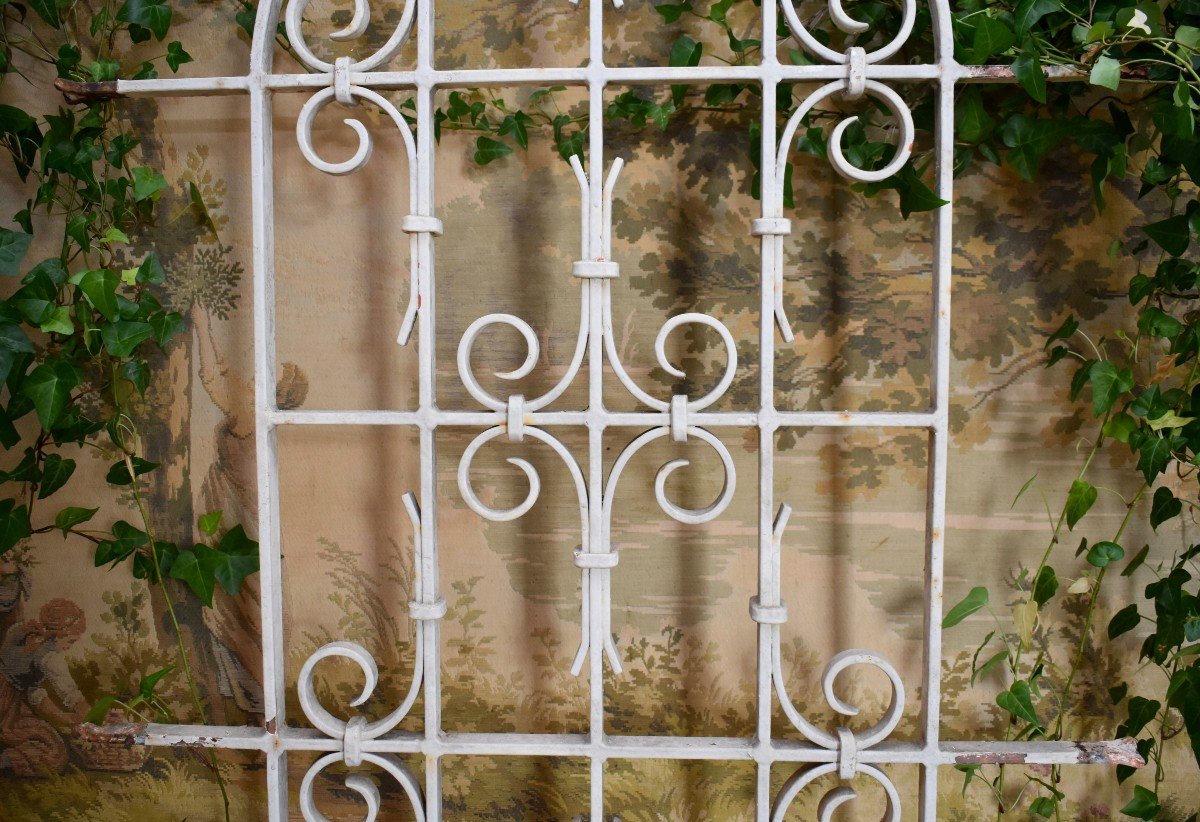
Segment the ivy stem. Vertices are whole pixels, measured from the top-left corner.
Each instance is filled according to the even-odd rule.
[[[125,450],[123,457],[131,482],[132,493],[148,539],[148,546],[154,570],[154,578],[159,582],[168,614],[175,636],[181,665],[195,709],[202,724],[208,724],[207,717],[190,664],[182,633],[168,585],[161,572],[152,523],[140,491],[140,483],[135,472],[131,454]],[[230,822],[230,803],[226,786],[214,751],[208,750],[208,758],[221,794],[226,822]]]
[[[1082,662],[1104,579],[1111,563],[1101,568],[1092,589],[1076,652],[1063,687],[1056,724],[1056,737],[1061,737],[1073,682]],[[1115,544],[1119,541],[1131,518],[1136,506],[1149,486],[1144,480],[1137,492],[1126,505],[1126,512],[1112,540]]]

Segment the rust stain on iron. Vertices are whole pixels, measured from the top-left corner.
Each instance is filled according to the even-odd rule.
[[[54,82],[54,87],[61,92],[68,103],[76,104],[114,99],[122,96],[118,90],[116,81],[91,82],[81,82],[57,77]]]
[[[76,734],[80,740],[92,743],[129,748],[146,744],[145,732],[147,727],[147,723],[123,723],[103,726],[92,723],[83,723],[75,727]]]
[[[1145,765],[1145,759],[1137,752],[1136,741],[1133,737],[1126,737],[1115,741],[1093,742],[1076,742],[1075,746],[1078,752],[1078,764],[1102,764],[1123,765],[1139,769]]]

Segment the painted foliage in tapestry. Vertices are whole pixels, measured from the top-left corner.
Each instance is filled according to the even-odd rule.
[[[1044,337],[1070,312],[1099,325],[1126,323],[1130,307],[1114,297],[1131,272],[1094,238],[1118,236],[1140,207],[1134,182],[1114,190],[1098,216],[1079,159],[1063,152],[1036,186],[1005,170],[973,171],[957,180],[947,597],[953,603],[973,584],[1014,594],[1022,566],[1036,565],[1052,527],[1042,500],[1069,486],[1085,411],[1068,402],[1059,374],[1045,371]],[[216,818],[220,805],[204,759],[185,751],[101,747],[69,730],[95,699],[176,661],[159,594],[121,570],[97,573],[90,548],[41,533],[0,560],[0,818],[127,820]],[[166,307],[190,311],[190,330],[171,345],[138,413],[162,471],[151,496],[156,527],[183,540],[198,514],[216,509],[251,528],[256,516],[246,101],[233,97],[122,103],[170,183],[152,243],[172,275],[160,297]],[[625,671],[607,679],[609,733],[753,736],[756,630],[745,609],[757,583],[756,439],[725,435],[741,480],[726,514],[702,527],[667,519],[650,494],[659,465],[681,455],[693,461],[667,485],[672,498],[701,507],[720,491],[720,463],[701,445],[661,442],[635,458],[619,488],[612,534],[622,554],[612,590],[613,628]],[[443,625],[443,711],[447,731],[583,732],[587,726],[587,682],[569,674],[579,635],[576,504],[561,464],[525,443],[486,448],[475,463],[475,488],[488,505],[520,501],[525,481],[503,458],[529,458],[547,482],[536,508],[514,523],[487,523],[465,507],[454,474],[473,431],[442,428],[437,435],[442,586],[450,608]],[[614,254],[623,272],[613,291],[619,351],[634,377],[663,396],[713,385],[723,364],[715,334],[672,336],[670,357],[686,366],[683,381],[655,366],[654,333],[673,313],[710,312],[739,340],[737,376],[719,409],[757,407],[758,248],[748,114],[698,107],[663,130],[613,123],[607,149],[627,162],[614,207]],[[827,659],[846,647],[871,647],[890,658],[908,683],[920,683],[927,439],[923,432],[783,429],[777,437],[776,499],[795,508],[783,551],[786,677],[798,707],[833,724],[818,682]],[[304,95],[278,95],[276,107],[279,407],[405,409],[416,406],[416,350],[394,343],[408,295],[408,237],[398,230],[408,199],[403,145],[391,126],[366,109],[377,146],[366,173],[333,179],[307,165],[295,144],[294,125]],[[783,296],[797,337],[777,347],[777,407],[808,410],[924,410],[930,398],[931,215],[901,219],[894,198],[863,199],[818,158],[797,157]],[[380,717],[403,698],[412,670],[412,533],[400,496],[419,487],[415,435],[399,428],[285,428],[279,437],[288,682],[319,645],[338,638],[362,643],[378,660],[383,681],[365,711]],[[569,273],[578,238],[577,183],[548,138],[531,133],[528,147],[479,166],[474,136],[449,125],[441,133],[438,162],[438,400],[442,408],[476,408],[455,370],[455,352],[466,327],[484,313],[513,312],[538,330],[542,353],[531,375],[509,389],[535,395],[555,384],[571,357],[578,325],[578,290]],[[577,65],[585,58],[586,18],[563,1],[445,0],[438,5],[441,67]],[[565,820],[587,811],[587,762],[572,759],[449,757],[443,761],[448,820]],[[751,763],[652,761],[608,762],[608,811],[626,820],[750,820],[755,774]],[[181,616],[214,723],[253,724],[263,720],[257,583],[207,609],[184,606]],[[994,702],[999,676],[971,683],[971,655],[989,624],[982,613],[945,635],[943,737],[954,739],[1002,738],[1006,717]],[[1110,683],[1140,679],[1137,637],[1096,649],[1080,683],[1075,738],[1110,738],[1121,720],[1106,694]],[[242,74],[248,45],[235,37],[233,4],[183,4],[180,36],[197,59],[183,74]],[[648,3],[629,3],[607,33],[611,63],[663,62],[669,41]],[[1066,815],[1076,819],[1112,819],[1121,804],[1111,770],[1070,770]],[[261,817],[263,764],[252,755],[221,755],[235,819]],[[941,778],[943,818],[970,821],[995,814],[995,803],[948,768]],[[1036,627],[1052,658],[1078,642],[1084,600],[1067,598]],[[522,340],[501,330],[476,347],[476,374],[511,370],[525,358]],[[326,705],[346,707],[362,684],[352,668],[328,664],[317,678]],[[316,789],[330,818],[360,819],[356,797],[328,773]],[[318,120],[315,141],[329,157],[350,156],[353,136],[330,111]],[[106,466],[82,452],[72,505],[89,505]],[[866,717],[885,708],[886,681],[866,675],[849,686]],[[1200,802],[1200,788],[1181,779],[1160,792],[1181,820]],[[922,694],[913,687],[896,739],[917,739]],[[399,788],[382,781],[387,819],[408,818]],[[912,814],[918,774],[899,767],[891,772]],[[632,410],[636,404],[615,380],[605,386],[609,407]],[[578,118],[580,98],[564,91],[545,104]],[[811,818],[821,791],[807,791],[788,818]],[[579,408],[587,397],[580,379],[555,407]],[[188,695],[178,684],[161,695],[187,717]],[[610,430],[604,456],[611,462],[627,442]],[[1119,519],[1124,509],[1101,498],[1095,516]],[[1194,542],[1193,521],[1177,520],[1181,546]],[[293,756],[292,791],[312,760]],[[5,169],[5,208],[21,189]],[[1129,471],[1115,464],[1102,467],[1118,485]],[[319,12],[336,21],[349,14],[347,4]],[[198,221],[190,199],[199,194],[208,218]],[[565,445],[580,456],[586,441],[566,435]],[[777,710],[775,732],[788,737],[789,722]],[[497,92],[525,102],[532,88]],[[421,729],[419,706],[401,728]],[[882,798],[866,787],[858,808]]]

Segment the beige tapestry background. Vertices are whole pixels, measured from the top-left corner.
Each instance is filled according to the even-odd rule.
[[[1036,563],[1050,535],[1045,501],[1056,510],[1079,462],[1077,447],[1091,413],[1066,402],[1065,372],[1043,370],[1043,338],[1070,311],[1098,329],[1124,322],[1129,309],[1118,296],[1132,264],[1106,251],[1139,211],[1133,182],[1111,192],[1105,214],[1096,215],[1083,165],[1059,153],[1036,186],[990,166],[957,180],[947,602],[985,584],[1001,613],[1017,598],[1010,587],[1022,564]],[[154,490],[157,528],[185,541],[198,514],[215,509],[254,532],[255,488],[247,102],[238,97],[123,102],[173,186],[153,240],[170,274],[163,303],[191,311],[192,331],[173,344],[143,411],[165,477]],[[756,632],[745,607],[756,588],[756,440],[718,431],[734,455],[739,481],[730,510],[707,526],[682,526],[661,513],[648,490],[666,458],[694,459],[667,488],[681,504],[706,505],[720,489],[720,465],[708,449],[663,443],[635,459],[619,488],[613,531],[622,559],[613,579],[613,621],[627,673],[607,680],[610,733],[753,735]],[[475,431],[443,429],[438,434],[442,584],[450,609],[443,629],[445,729],[568,733],[586,729],[586,681],[568,673],[579,634],[576,505],[562,467],[543,449],[493,444],[477,460],[476,487],[491,505],[523,498],[525,479],[502,459],[517,453],[535,463],[546,483],[536,508],[514,523],[489,524],[465,508],[454,479],[459,457]],[[282,407],[408,409],[416,405],[416,348],[394,343],[408,292],[407,175],[400,137],[367,108],[376,148],[367,170],[344,179],[322,175],[300,157],[293,126],[306,94],[276,96],[278,397]],[[907,683],[920,683],[927,443],[923,431],[784,430],[779,434],[775,497],[796,509],[784,545],[785,659],[796,704],[816,717],[828,710],[817,685],[825,661],[845,647],[872,647],[894,662]],[[790,409],[924,410],[929,404],[931,215],[902,220],[890,195],[865,201],[818,159],[799,158],[784,292],[797,340],[777,346],[777,406]],[[614,128],[607,149],[628,162],[616,197],[614,255],[623,268],[613,296],[621,353],[635,379],[664,397],[682,386],[654,367],[653,338],[667,317],[685,311],[711,312],[739,339],[737,379],[719,409],[757,406],[758,242],[748,234],[759,204],[750,196],[746,120],[701,112],[659,130]],[[288,679],[320,643],[352,639],[375,653],[384,682],[366,709],[378,717],[395,705],[411,674],[411,532],[400,495],[419,486],[415,436],[401,428],[285,428],[279,433]],[[475,409],[453,363],[465,327],[484,313],[507,311],[527,319],[542,338],[539,366],[513,389],[529,395],[554,385],[570,358],[578,325],[578,289],[569,272],[578,241],[578,186],[546,136],[531,135],[530,147],[481,168],[471,161],[474,135],[444,131],[437,156],[437,211],[447,230],[437,244],[439,405]],[[3,583],[19,593],[6,625],[61,597],[84,609],[88,630],[66,659],[72,685],[88,701],[174,659],[159,598],[126,574],[93,569],[90,547],[43,534],[3,559]],[[216,819],[220,800],[200,760],[181,751],[136,752],[105,770],[75,743],[65,774],[28,780],[0,772],[0,819]],[[443,0],[438,4],[440,66],[578,65],[584,57],[585,18],[565,1]],[[587,810],[587,764],[579,759],[444,759],[448,820],[566,820]],[[750,820],[755,776],[751,763],[609,762],[609,811],[625,820]],[[257,591],[221,596],[212,614],[185,607],[186,625],[215,723],[260,723]],[[969,688],[970,653],[991,624],[983,613],[945,634],[943,736],[965,740],[1003,735],[998,676]],[[184,5],[180,37],[196,59],[185,75],[245,73],[249,45],[235,34],[233,3]],[[1084,677],[1078,738],[1108,738],[1119,722],[1104,691],[1111,682],[1138,679],[1137,636],[1096,649]],[[628,2],[609,32],[611,62],[662,61],[679,27],[665,28],[646,2]],[[1069,819],[1111,819],[1124,800],[1109,768],[1073,770],[1068,792]],[[262,818],[262,764],[254,755],[223,755],[237,819]],[[943,819],[972,820],[994,815],[994,803],[949,768],[941,774]],[[692,390],[712,385],[720,365],[713,335],[672,337]],[[97,460],[85,453],[65,503],[123,514]],[[526,355],[517,335],[497,332],[478,347],[476,374],[512,369]],[[1179,745],[1175,779],[1160,794],[1180,820],[1200,804],[1194,769]],[[349,156],[353,135],[330,110],[319,119],[315,142],[328,158]],[[320,804],[332,818],[362,818],[340,780],[321,781]],[[321,669],[331,703],[345,705],[359,685],[349,668]],[[1056,642],[1072,642],[1081,617],[1067,597],[1049,627]],[[885,694],[884,680],[866,677],[852,687],[867,722]],[[189,183],[199,186],[216,230],[198,228],[186,208]],[[916,739],[922,694],[913,684],[897,739]],[[1122,491],[1131,471],[1105,464],[1094,484]],[[408,819],[396,786],[382,781],[387,819]],[[1101,495],[1095,529],[1119,519],[1117,496]],[[891,771],[912,814],[916,769]],[[636,407],[615,379],[605,389],[610,408]],[[789,818],[811,818],[821,790],[808,790]],[[579,379],[555,407],[578,408],[586,394]],[[5,208],[26,196],[6,168]],[[630,437],[616,429],[605,446],[608,465]],[[1113,581],[1110,596],[1128,598],[1145,581]],[[291,758],[293,793],[311,759]],[[854,818],[881,798],[865,784]],[[189,707],[178,682],[169,693],[185,719]],[[1158,541],[1192,538],[1192,521]],[[584,442],[566,431],[565,444],[580,456]],[[1013,505],[1018,489],[1036,473],[1034,488]],[[403,727],[420,729],[419,707]]]

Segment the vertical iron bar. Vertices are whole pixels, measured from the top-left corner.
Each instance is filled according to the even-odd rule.
[[[433,602],[440,595],[437,496],[436,428],[428,417],[436,409],[436,312],[433,235],[428,231],[418,234],[417,282],[420,294],[418,305],[419,407],[422,423],[420,427],[421,571],[426,596]],[[435,215],[435,147],[433,138],[434,50],[435,0],[418,0],[418,17],[416,24],[417,52],[417,204],[421,215]],[[424,720],[427,751],[425,762],[425,789],[426,817],[431,820],[440,820],[442,804],[441,760],[436,746],[441,734],[441,675],[440,620],[422,620],[417,629],[423,631],[424,671]]]
[[[589,258],[595,260],[603,256],[603,199],[604,177],[603,125],[605,77],[603,46],[603,6],[609,0],[590,0],[588,34],[589,58],[587,67],[588,117],[589,247]],[[602,514],[604,485],[603,442],[605,427],[605,412],[603,394],[603,341],[602,298],[603,280],[593,278],[588,283],[590,317],[588,362],[589,396],[587,421],[589,449],[588,497],[590,537],[593,545],[600,545],[604,531]],[[589,635],[590,646],[589,669],[589,737],[592,749],[590,761],[590,817],[593,822],[604,822],[604,759],[602,753],[604,738],[604,650],[607,639],[603,634],[609,621],[601,609],[608,606],[602,591],[604,573],[589,573]]]
[[[759,348],[760,390],[758,420],[759,450],[758,506],[759,572],[758,593],[761,602],[771,605],[778,604],[780,559],[773,535],[775,419],[774,404],[775,319],[774,256],[778,244],[775,237],[763,234],[760,238],[760,293]],[[778,70],[777,7],[774,0],[766,0],[762,5],[762,112],[759,167],[761,216],[778,217],[774,212],[779,182],[775,173]],[[760,753],[756,771],[756,822],[767,822],[771,807],[772,672],[772,631],[779,627],[755,622],[757,631],[757,743]]]
[[[253,256],[253,302],[255,377],[255,435],[258,508],[259,572],[265,730],[275,739],[286,730],[286,681],[283,626],[283,585],[279,519],[277,441],[274,425],[276,370],[274,264],[273,105],[266,81],[273,67],[274,35],[279,13],[279,3],[263,2],[257,10],[250,65],[250,131]],[[266,751],[268,820],[279,822],[287,817],[288,789],[286,748],[279,746]]]
[[[937,86],[937,115],[935,128],[937,195],[948,203],[935,211],[933,278],[931,392],[935,422],[930,434],[930,452],[925,571],[925,604],[926,642],[923,678],[923,735],[927,758],[923,768],[920,796],[920,818],[929,822],[937,818],[937,758],[940,736],[942,640],[943,578],[946,512],[950,388],[951,340],[950,308],[953,262],[953,221],[954,77],[952,56],[939,50],[938,58],[946,72]]]

